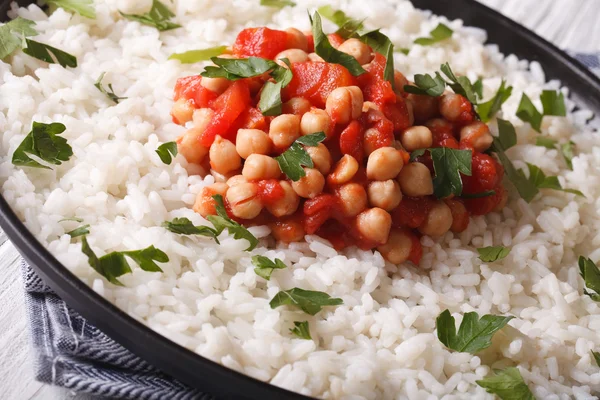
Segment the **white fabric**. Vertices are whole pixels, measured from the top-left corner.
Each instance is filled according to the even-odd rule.
[[[34,381],[29,353],[28,330],[23,302],[23,285],[19,269],[18,254],[12,244],[6,240],[6,236],[0,230],[0,399],[9,400],[86,399],[86,396],[70,394],[65,390],[44,385]],[[479,0],[497,9],[534,30],[539,34],[563,48],[580,52],[600,52],[600,24],[597,24],[597,17],[600,13],[600,2],[585,0]]]

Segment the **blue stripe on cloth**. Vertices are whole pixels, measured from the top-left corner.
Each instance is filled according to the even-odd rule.
[[[190,388],[159,371],[112,340],[73,311],[58,297],[44,283],[27,264],[23,263],[24,280],[27,293],[26,297],[36,361],[36,377],[39,381],[64,387],[72,390],[110,398],[144,400],[172,399],[177,400],[197,399],[210,400],[215,398]],[[572,55],[588,67],[600,74],[600,54],[588,54],[572,53]]]

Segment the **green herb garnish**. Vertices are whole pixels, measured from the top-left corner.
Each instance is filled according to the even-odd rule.
[[[320,15],[336,24],[340,28],[335,33],[346,39],[358,36],[357,32],[363,28],[363,21],[353,19],[345,14],[343,11],[334,9],[329,5],[319,7],[317,11]]]
[[[77,60],[75,56],[56,48],[46,44],[31,40],[26,38],[25,41],[26,47],[22,49],[24,53],[32,57],[52,64],[57,63],[64,67],[69,67],[73,68],[77,67]]]
[[[107,72],[102,72],[101,74],[96,81],[94,85],[100,92],[104,94],[112,101],[116,104],[118,104],[120,100],[126,99],[126,97],[120,97],[115,94],[111,83],[107,84],[108,90],[105,89],[102,84],[102,80],[103,80],[106,73]]]
[[[446,83],[452,88],[455,93],[463,96],[469,100],[473,104],[477,104],[477,99],[471,83],[469,79],[465,76],[461,76],[457,77],[453,72],[449,64],[445,62],[440,68],[442,72],[451,81]]]
[[[18,17],[0,26],[0,60],[12,54],[16,50],[23,47],[24,37],[39,35],[38,32],[34,29],[35,23],[33,21],[19,17]]]
[[[492,262],[503,259],[510,253],[511,249],[501,246],[489,246],[491,247],[478,248],[479,257],[482,261],[487,262]]]
[[[456,329],[455,319],[451,314],[449,310],[445,310],[436,319],[437,334],[439,339],[444,345],[450,349],[461,352],[467,352],[473,354],[490,346],[492,337],[495,333],[504,327],[513,317],[496,316],[488,314],[480,318],[476,312],[465,313],[457,333]]]
[[[435,176],[433,180],[434,194],[437,198],[446,198],[452,194],[460,196],[463,188],[461,174],[471,176],[472,156],[471,150],[460,150],[443,147],[438,148],[433,148],[429,149],[434,166]]]
[[[271,60],[256,57],[252,57],[240,59],[235,59],[212,57],[211,60],[216,66],[207,66],[201,74],[204,77],[215,78],[220,77],[233,81],[245,78],[256,77],[279,67],[277,63]]]
[[[298,139],[283,153],[275,158],[282,172],[292,180],[297,181],[306,175],[303,167],[313,168],[314,164],[310,156],[302,146],[304,145],[313,147],[325,140],[326,136],[324,132],[318,132],[308,135],[302,136]]]
[[[513,88],[510,86],[506,87],[506,82],[502,79],[501,85],[496,93],[492,99],[486,102],[477,105],[477,111],[479,115],[482,122],[487,122],[491,120],[500,110],[503,103],[511,96]]]
[[[301,339],[312,340],[312,338],[310,334],[309,323],[308,321],[294,321],[295,328],[290,329],[290,332]]]
[[[557,143],[557,141],[553,139],[541,136],[537,136],[536,139],[535,145],[537,146],[544,147],[550,149],[555,149],[555,147]]]
[[[217,233],[217,230],[206,226],[195,226],[189,219],[184,217],[175,218],[171,221],[167,221],[163,222],[161,226],[172,232],[177,234],[188,235],[199,235],[209,237],[215,240],[217,244],[220,244],[218,238],[219,233]]]
[[[95,19],[96,15],[93,3],[93,0],[48,0],[48,4],[52,4],[56,6],[72,12],[75,12],[83,16],[91,19]]]
[[[213,57],[217,57],[223,54],[227,48],[227,46],[217,46],[211,48],[196,50],[192,50],[181,53],[174,53],[170,55],[168,59],[175,59],[180,61],[181,63],[186,64],[209,60]]]
[[[519,370],[515,367],[510,367],[503,370],[496,370],[494,376],[490,376],[476,382],[480,387],[485,388],[488,393],[496,394],[501,400],[535,400],[535,398],[527,385],[524,381]]]
[[[161,31],[166,31],[181,27],[181,25],[171,22],[170,19],[176,15],[164,4],[158,0],[152,0],[152,6],[149,12],[144,14],[139,15],[119,13],[124,17],[130,20],[136,21],[142,24],[154,27]]]
[[[272,273],[275,269],[283,269],[287,268],[286,264],[282,261],[276,257],[273,262],[268,258],[264,256],[256,255],[252,257],[252,263],[255,267],[254,271],[258,275],[269,281]]]
[[[529,172],[529,176],[528,180],[538,189],[542,188],[546,188],[551,189],[562,191],[584,197],[583,193],[578,190],[572,189],[563,189],[558,179],[558,177],[554,176],[546,176],[542,170],[538,167],[530,163],[526,163],[528,167]]]
[[[296,3],[290,0],[260,0],[260,5],[274,8],[281,9],[287,6],[293,7],[296,6]]]
[[[156,152],[160,158],[163,163],[169,165],[174,157],[178,154],[178,148],[176,142],[167,142],[162,144],[157,148]]]
[[[261,91],[258,107],[262,114],[266,116],[274,116],[282,114],[282,107],[281,90],[287,86],[291,82],[293,75],[288,58],[282,60],[289,68],[282,67],[278,65],[270,74],[275,81],[275,83],[271,82],[266,82]]]
[[[473,89],[479,100],[483,99],[483,83],[482,78],[478,78],[472,85]]]
[[[386,59],[386,65],[384,71],[384,79],[391,83],[392,87],[394,87],[394,73],[395,73],[393,56],[394,46],[389,38],[378,30],[375,30],[367,33],[361,36],[359,39],[369,46],[376,52],[382,54]]]
[[[89,229],[88,229],[91,225],[87,224],[65,233],[71,236],[71,238],[75,238],[77,237],[86,235],[90,233]]]
[[[578,264],[580,269],[580,273],[585,283],[584,294],[589,296],[592,300],[600,302],[600,271],[596,265],[591,259],[580,256],[578,260]],[[592,290],[593,292],[588,291]]]
[[[517,110],[516,114],[522,121],[527,122],[532,126],[532,128],[541,133],[541,124],[543,116],[537,109],[528,96],[524,92]]]
[[[591,353],[596,362],[597,366],[599,366],[600,368],[600,352],[591,351]]]
[[[328,294],[323,292],[306,290],[298,288],[294,288],[286,291],[279,291],[269,303],[272,309],[285,305],[291,305],[299,308],[303,311],[311,315],[314,315],[321,311],[324,306],[334,306],[344,304],[341,298],[331,298]]]
[[[560,149],[564,159],[567,166],[570,170],[573,170],[573,166],[572,161],[574,154],[573,150],[574,150],[575,143],[571,141],[570,141],[566,143],[565,143],[560,146]]]
[[[558,91],[544,90],[540,97],[543,107],[543,114],[549,116],[566,116],[566,108],[564,98],[564,94]]]
[[[38,168],[51,169],[51,168],[38,162],[28,155],[32,155],[37,157],[42,160],[55,165],[61,165],[63,161],[68,161],[73,154],[72,148],[63,137],[57,135],[65,131],[66,127],[61,123],[52,123],[48,124],[36,122],[33,122],[32,129],[18,147],[13,154],[12,161],[13,165]]]
[[[446,82],[437,71],[434,77],[428,74],[416,74],[414,77],[414,81],[416,86],[410,85],[405,85],[404,88],[405,92],[419,95],[423,95],[435,97],[441,96],[445,92]]]
[[[425,46],[429,46],[450,38],[453,34],[453,30],[443,23],[439,23],[430,33],[430,37],[424,37],[416,39],[413,43]]]
[[[228,215],[223,202],[223,197],[219,194],[212,196],[215,201],[215,208],[218,215],[210,215],[205,218],[212,223],[216,231],[216,236],[220,235],[224,229],[227,229],[229,233],[233,235],[235,240],[244,239],[249,242],[249,246],[245,251],[249,251],[255,248],[258,243],[258,239],[243,226],[240,224],[230,219]]]

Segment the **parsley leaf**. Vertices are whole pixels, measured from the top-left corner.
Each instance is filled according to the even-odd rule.
[[[122,286],[122,284],[117,278],[132,271],[125,258],[128,257],[135,261],[144,271],[155,272],[162,272],[162,270],[154,261],[164,263],[169,261],[168,255],[153,246],[141,250],[117,252],[112,252],[102,257],[98,258],[89,245],[86,236],[82,237],[82,251],[88,258],[88,262],[91,267],[110,282],[116,285]]]
[[[378,30],[375,30],[367,33],[361,36],[360,40],[372,48],[376,52],[382,54],[386,59],[386,65],[384,71],[384,79],[392,84],[392,88],[394,85],[394,61],[393,56],[394,46],[389,38]]]
[[[57,63],[64,67],[69,67],[73,68],[77,67],[77,60],[75,56],[49,45],[28,39],[25,39],[26,47],[22,49],[24,53],[35,58],[52,64]]]
[[[414,77],[414,81],[416,86],[410,85],[405,85],[404,90],[409,93],[420,95],[423,95],[435,97],[441,96],[445,92],[446,82],[437,71],[434,78],[428,74],[416,74]]]
[[[539,192],[536,186],[529,181],[520,171],[515,168],[510,159],[506,156],[505,151],[517,144],[516,132],[513,125],[508,121],[502,119],[498,119],[499,136],[495,137],[491,149],[497,156],[504,168],[506,175],[515,187],[521,196],[525,201],[530,202]]]
[[[264,85],[260,95],[258,106],[263,115],[270,116],[280,115],[282,112],[282,107],[281,90],[287,86],[291,82],[293,75],[289,61],[287,58],[281,60],[289,67],[287,68],[278,65],[270,74],[275,81],[275,83],[269,81]]]
[[[424,37],[416,39],[414,43],[419,45],[426,46],[432,45],[452,37],[453,33],[453,30],[443,23],[439,23],[430,33],[430,37]]]
[[[585,283],[584,294],[589,296],[595,301],[600,302],[600,271],[596,265],[591,259],[580,256],[578,260],[578,264],[580,269],[580,273]],[[588,291],[587,289],[594,291],[592,292]]]
[[[260,5],[275,8],[281,9],[287,6],[293,7],[297,4],[296,3],[290,0],[260,0]]]
[[[574,156],[573,149],[575,145],[575,143],[571,141],[570,141],[566,143],[565,143],[560,146],[560,149],[564,159],[567,166],[570,170],[573,170],[573,167],[572,160]]]
[[[445,198],[453,194],[459,196],[462,194],[462,181],[460,173],[471,177],[472,154],[471,150],[459,150],[443,147],[438,148],[433,148],[429,149],[434,166],[435,176],[433,180],[434,194],[437,198]]]
[[[492,337],[495,333],[504,327],[513,317],[496,316],[488,314],[480,318],[476,312],[465,313],[458,332],[456,330],[455,319],[451,314],[449,310],[445,310],[436,319],[437,334],[439,339],[444,345],[450,349],[461,352],[467,352],[473,354],[490,346]]]
[[[53,4],[58,7],[62,8],[69,11],[75,12],[83,16],[91,19],[95,19],[96,15],[95,10],[93,4],[93,0],[48,0],[48,4]]]
[[[301,339],[312,340],[312,338],[310,334],[309,323],[308,321],[294,321],[295,328],[290,329],[290,332]]]
[[[3,59],[11,54],[16,50],[23,47],[23,41],[22,37],[33,36],[37,35],[39,33],[32,27],[36,25],[33,21],[19,17],[18,17],[0,26],[0,59]]]
[[[181,63],[186,64],[209,60],[213,57],[217,57],[223,54],[227,48],[227,46],[217,46],[211,48],[196,50],[192,50],[181,53],[174,53],[169,56],[168,60],[174,59],[179,60]]]
[[[354,76],[360,75],[366,72],[354,57],[346,53],[340,51],[334,48],[329,41],[328,37],[323,33],[321,18],[318,12],[315,12],[311,19],[312,31],[314,39],[314,43],[315,53],[321,57],[327,62],[339,64],[345,67]]]
[[[84,221],[84,219],[76,217],[73,217],[69,218],[64,218],[58,221],[58,222],[73,221],[78,222],[80,223]]]
[[[89,234],[91,232],[87,229],[91,226],[87,224],[65,233],[71,236],[71,238],[75,238],[81,236]]]
[[[500,110],[503,103],[511,96],[513,88],[510,86],[506,87],[506,81],[502,80],[501,84],[498,90],[493,98],[487,102],[483,103],[477,105],[477,111],[480,117],[482,122],[487,122],[491,120]]]
[[[157,148],[156,152],[160,158],[163,163],[168,165],[172,162],[172,158],[178,154],[178,148],[176,142],[167,142],[162,144]]]
[[[393,51],[401,53],[405,55],[408,55],[410,52],[410,48],[397,48]]]
[[[465,194],[466,193],[461,194],[461,196],[463,199],[467,198],[471,199],[489,197],[494,195],[497,193],[493,190],[488,190],[490,191],[479,192],[481,193]]]
[[[477,99],[471,83],[469,79],[465,76],[457,77],[453,72],[449,64],[445,62],[440,68],[442,72],[450,79],[451,83],[448,84],[453,90],[456,94],[459,94],[468,99],[471,103],[475,104],[477,103]]]
[[[537,146],[544,147],[550,149],[555,149],[555,147],[557,143],[557,141],[553,139],[541,136],[537,136],[536,139],[535,145]]]
[[[68,161],[73,154],[72,148],[63,137],[57,136],[67,129],[62,123],[52,123],[48,124],[36,122],[33,122],[32,129],[15,151],[12,158],[12,164],[19,166],[25,166],[37,168],[51,169],[51,168],[38,162],[30,157],[29,154],[33,155],[51,164],[57,165],[61,165],[63,161]]]
[[[545,188],[563,191],[569,193],[584,197],[583,193],[577,190],[573,189],[563,189],[558,179],[558,177],[554,176],[546,176],[542,170],[538,167],[532,164],[528,163],[527,164],[529,172],[529,181],[537,188]]]
[[[306,175],[303,167],[313,168],[314,166],[312,159],[308,153],[301,145],[316,146],[321,142],[325,140],[326,136],[323,132],[318,132],[313,134],[302,136],[298,139],[283,153],[275,158],[282,172],[292,180],[297,181]]]
[[[478,248],[477,250],[480,256],[479,257],[482,261],[487,262],[492,262],[503,259],[510,253],[511,249],[501,246],[489,246],[491,247]]]
[[[566,116],[566,108],[564,100],[564,94],[559,91],[544,90],[540,97],[543,107],[543,114],[550,116]]]
[[[116,104],[118,104],[120,99],[121,100],[126,99],[126,97],[120,97],[115,94],[111,84],[109,82],[108,86],[108,90],[105,89],[102,84],[102,81],[106,73],[107,72],[102,72],[101,74],[96,81],[94,85],[100,92],[104,94],[112,101]]]
[[[178,218],[175,218],[171,221],[167,221],[163,222],[161,226],[172,232],[177,234],[188,235],[199,235],[209,237],[215,240],[217,244],[221,244],[218,239],[218,234],[216,229],[211,228],[207,226],[194,226],[192,222],[187,218],[182,217]]]
[[[340,28],[335,33],[346,39],[357,36],[357,32],[363,28],[363,21],[356,20],[349,17],[343,11],[334,9],[329,5],[318,7],[317,11],[320,15],[336,24]]]
[[[530,123],[530,124],[537,132],[541,132],[541,124],[543,116],[537,109],[529,98],[524,92],[517,110],[516,114],[522,121]]]
[[[597,365],[600,367],[600,352],[591,351],[592,355],[595,360]]]
[[[287,268],[286,264],[281,260],[277,258],[273,261],[264,256],[256,255],[252,257],[252,263],[255,267],[254,271],[258,275],[267,280],[270,280],[271,275],[274,269],[283,269]]]
[[[205,218],[215,226],[216,236],[220,235],[224,229],[227,229],[229,233],[233,235],[235,240],[242,239],[246,239],[249,243],[249,247],[245,250],[248,251],[254,249],[259,242],[257,238],[242,225],[230,219],[227,213],[223,201],[223,197],[218,194],[213,196],[215,203],[215,208],[218,215],[210,215]]]
[[[321,311],[324,306],[334,306],[344,304],[341,298],[331,298],[328,294],[323,292],[306,290],[298,288],[293,288],[293,289],[278,292],[269,303],[272,309],[285,305],[292,305],[311,315],[314,315]]]
[[[535,400],[535,398],[527,385],[524,381],[518,368],[514,367],[510,367],[500,371],[495,371],[496,375],[484,378],[475,382],[489,393],[495,394],[502,400]]]
[[[271,60],[256,57],[252,57],[241,59],[233,59],[213,57],[212,56],[211,61],[218,66],[207,66],[201,76],[210,78],[221,77],[234,81],[239,79],[253,77],[261,75],[273,69],[280,67],[278,64]]]
[[[158,0],[152,0],[152,6],[149,12],[141,15],[127,14],[120,12],[122,16],[130,20],[136,21],[142,24],[154,27],[161,31],[166,31],[181,27],[182,26],[168,20],[176,15],[169,8]]]
[[[478,98],[479,99],[483,99],[483,82],[481,78],[478,78],[473,84],[473,89]]]

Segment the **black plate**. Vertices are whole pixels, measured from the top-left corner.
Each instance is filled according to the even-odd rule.
[[[167,373],[191,386],[223,398],[248,399],[308,399],[303,396],[269,385],[229,369],[202,357],[176,344],[156,333],[118,309],[93,291],[57,261],[34,237],[19,220],[5,200],[0,195],[0,225],[15,246],[46,283],[51,287],[74,309],[96,326],[125,347]],[[600,80],[584,66],[556,47],[527,29],[485,6],[472,0],[412,0],[416,7],[431,10],[436,14],[464,20],[466,25],[479,27],[487,30],[490,43],[497,43],[504,54],[514,54],[522,59],[535,60],[541,63],[548,79],[558,79],[571,90],[571,96],[580,106],[593,110],[597,115],[600,111]],[[5,18],[11,0],[0,2],[0,17]],[[22,0],[18,3],[27,4],[32,2]]]

